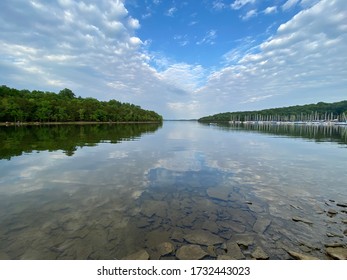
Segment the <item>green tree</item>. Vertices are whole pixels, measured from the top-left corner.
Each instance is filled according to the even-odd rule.
[[[107,102],[99,101],[94,98],[76,98],[74,93],[69,89],[65,88],[57,94],[52,92],[21,90],[10,88],[6,86],[0,86],[0,121],[150,121],[161,122],[163,117],[152,111],[145,110],[138,106],[128,103],[122,103],[115,100],[111,100]]]
[[[61,96],[63,98],[72,99],[76,97],[74,93],[73,94],[72,90],[66,88],[64,89],[59,92],[59,96]]]

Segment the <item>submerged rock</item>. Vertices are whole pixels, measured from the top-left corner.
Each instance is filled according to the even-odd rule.
[[[164,242],[160,244],[159,244],[156,248],[158,252],[161,256],[164,256],[173,253],[175,249],[174,245],[170,242]]]
[[[337,203],[336,205],[340,207],[342,207],[346,208],[347,207],[347,203]]]
[[[137,220],[136,219],[135,223],[138,228],[143,228],[148,227],[151,223],[148,218],[141,218]]]
[[[0,260],[10,260],[11,259],[9,255],[7,253],[0,251]]]
[[[228,209],[228,214],[230,215],[232,220],[242,223],[244,225],[248,225],[253,226],[255,222],[256,219],[253,216],[250,211],[246,210],[231,208]]]
[[[257,246],[253,252],[252,252],[251,256],[256,259],[260,259],[264,260],[269,258],[269,257],[264,251],[261,247]]]
[[[207,245],[207,251],[209,255],[210,256],[215,257],[217,256],[215,248],[213,245],[209,245],[208,247]]]
[[[328,209],[327,213],[329,214],[327,215],[333,216],[339,213],[335,210],[333,209]]]
[[[232,259],[237,260],[245,259],[245,257],[242,252],[240,248],[236,242],[230,241],[228,243],[227,241],[226,247],[227,251],[227,255],[231,257]]]
[[[257,213],[261,213],[264,212],[263,206],[262,208],[261,206],[254,204],[250,205],[248,205],[249,209],[253,212]]]
[[[317,260],[319,259],[313,256],[304,254],[290,250],[286,250],[288,253],[290,255],[296,259],[303,260]]]
[[[141,212],[146,216],[150,218],[151,217],[154,215],[161,217],[165,217],[167,216],[167,212],[168,206],[167,202],[163,201],[160,201],[153,200],[149,201],[145,201],[142,206]]]
[[[310,221],[305,219],[306,218],[297,217],[299,216],[295,216],[291,218],[293,219],[292,220],[296,222],[302,222],[308,224],[312,224],[314,223]]]
[[[153,248],[157,246],[162,243],[171,241],[170,240],[170,232],[169,232],[162,230],[153,230],[155,231],[148,232],[146,236],[146,246],[149,248]]]
[[[194,244],[204,245],[206,246],[210,245],[214,245],[223,243],[224,240],[218,236],[209,232],[210,231],[200,230],[195,230],[190,233],[183,236],[184,239],[188,242]]]
[[[209,221],[204,221],[201,226],[202,229],[207,230],[213,233],[218,233],[219,231],[219,226],[215,223],[217,222],[211,221],[207,220]]]
[[[232,232],[241,233],[245,232],[246,227],[242,224],[241,223],[229,220],[225,220],[227,221],[218,221],[217,224],[222,227],[234,231]]]
[[[290,204],[291,207],[297,210],[302,210],[302,207],[292,204]]]
[[[91,244],[86,244],[81,241],[76,241],[74,244],[73,249],[76,259],[80,259],[84,260],[88,259],[88,258],[93,252],[94,251]],[[72,251],[71,249],[67,251]]]
[[[229,195],[231,192],[232,191],[228,188],[218,187],[210,187],[212,188],[208,188],[207,191],[208,196],[212,198],[221,200],[226,201],[230,200],[229,199]]]
[[[332,247],[330,248],[337,247],[342,247],[346,244],[343,243],[336,242],[332,243],[325,243],[324,246],[327,247]]]
[[[234,241],[239,245],[247,247],[253,244],[254,244],[255,239],[255,235],[247,234],[237,234],[232,237],[232,241]]]
[[[343,235],[336,233],[331,232],[327,232],[327,236],[330,237],[336,237],[343,238]]]
[[[184,233],[182,229],[180,229],[176,228],[171,234],[171,240],[179,242],[183,242],[184,240],[183,235],[184,237]]]
[[[108,232],[102,229],[93,229],[95,230],[90,230],[87,236],[83,239],[85,242],[85,244],[89,243],[90,244],[96,249],[98,248],[102,248],[108,244]]]
[[[147,260],[149,259],[149,255],[146,250],[142,249],[144,250],[141,250],[135,253],[129,255],[121,259],[124,260]]]
[[[183,226],[184,227],[191,227],[197,219],[197,216],[195,214],[191,214],[189,215],[188,215],[182,218],[178,221],[177,222],[176,224],[181,227]]]
[[[233,260],[235,259],[231,256],[227,255],[218,255],[217,258],[217,260]]]
[[[328,247],[326,250],[327,254],[333,258],[336,259],[343,260],[347,260],[347,248],[339,247]]]
[[[265,218],[259,217],[253,227],[253,230],[258,233],[264,233],[268,227],[271,223],[271,220],[267,218]]]
[[[176,255],[177,258],[181,260],[199,260],[208,255],[199,245],[185,245],[183,246],[177,250]]]

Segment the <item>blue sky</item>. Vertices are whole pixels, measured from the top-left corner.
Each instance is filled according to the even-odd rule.
[[[158,0],[2,0],[0,4],[0,66],[1,84],[21,89],[37,89],[57,92],[66,87],[83,97],[92,97],[102,100],[115,99],[136,104],[146,109],[155,110],[166,118],[196,118],[220,112],[251,110],[292,105],[314,103],[321,101],[333,102],[347,99],[347,0],[202,0],[198,1]]]

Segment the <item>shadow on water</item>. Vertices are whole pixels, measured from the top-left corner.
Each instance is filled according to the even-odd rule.
[[[31,153],[35,151],[51,151],[62,150],[68,156],[72,156],[78,147],[89,146],[95,146],[99,143],[108,142],[114,144],[124,141],[130,141],[138,139],[143,134],[153,133],[160,128],[162,124],[150,123],[148,124],[103,124],[97,125],[93,124],[81,125],[54,125],[32,126],[18,126],[0,127],[0,159],[10,159],[15,156],[19,156],[25,153]]]

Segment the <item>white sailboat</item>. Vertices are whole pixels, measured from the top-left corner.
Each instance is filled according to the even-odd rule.
[[[347,119],[345,113],[343,113],[343,117],[344,121],[336,122],[335,121],[335,125],[346,125],[347,127]]]

